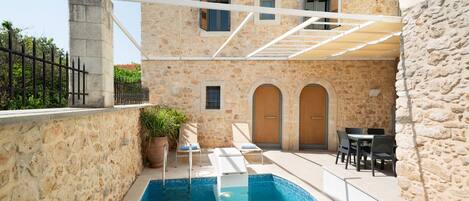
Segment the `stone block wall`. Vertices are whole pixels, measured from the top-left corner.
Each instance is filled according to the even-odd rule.
[[[299,98],[302,89],[309,84],[318,84],[324,87],[329,94],[328,145],[330,150],[336,150],[336,130],[346,127],[380,127],[385,128],[387,132],[393,132],[394,121],[395,88],[394,90],[396,62],[392,61],[143,61],[142,66],[144,84],[150,88],[150,103],[167,105],[181,109],[187,113],[192,121],[199,122],[199,141],[202,147],[231,146],[232,135],[231,124],[237,122],[245,122],[252,123],[252,100],[255,89],[262,84],[272,84],[278,87],[282,94],[282,146],[284,150],[299,150]],[[203,109],[205,86],[211,84],[222,85],[222,110],[212,111]],[[381,93],[376,97],[369,97],[369,89],[380,89]]]
[[[121,200],[135,179],[142,169],[141,142],[139,120],[139,109],[127,109],[123,110],[107,109],[112,111],[96,112],[91,114],[62,117],[51,120],[46,118],[43,120],[25,121],[9,124],[0,124],[0,200],[9,201],[61,200],[65,201],[76,200],[91,200],[96,201]]]
[[[396,87],[398,97],[397,101],[396,124],[397,155],[398,159],[397,166],[398,181],[401,189],[401,195],[404,200],[469,200],[469,145],[468,141],[469,129],[469,1],[461,0],[435,0],[420,2],[403,11],[403,27],[401,59],[398,68]]]
[[[68,0],[69,14],[69,24],[70,56],[76,63],[78,58],[81,58],[81,63],[86,65],[86,70],[88,73],[86,77],[86,91],[88,94],[86,100],[86,107],[112,107],[114,103],[113,66],[113,21],[111,15],[113,11],[113,5],[111,0]],[[75,87],[78,87],[78,77],[75,77]]]

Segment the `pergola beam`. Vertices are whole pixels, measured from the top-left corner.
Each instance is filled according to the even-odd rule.
[[[146,59],[150,59],[149,58],[143,51],[141,47],[135,39],[130,33],[119,20],[114,14],[115,13],[111,13],[111,16],[113,20],[116,24],[126,36],[140,52]]]
[[[310,22],[313,22],[318,20],[321,18],[315,17],[311,17],[311,18],[307,20],[299,25],[291,29],[285,33],[271,41],[265,45],[260,48],[259,48],[246,56],[246,58],[249,58],[260,52],[265,49],[278,42],[284,39],[302,29],[306,27],[312,23]]]
[[[366,42],[351,48],[346,49],[341,51],[337,53],[332,54],[331,57],[334,57],[339,56],[345,54],[349,52],[355,51],[361,49],[370,45],[374,45],[380,43],[382,43],[387,40],[394,36],[398,36],[402,33],[400,32],[393,32],[395,33],[390,33],[390,34],[376,40]],[[372,50],[375,51],[391,51],[389,50]]]
[[[324,25],[336,25],[351,26],[357,26],[361,24],[359,23],[353,23],[337,22],[314,22],[311,24]]]
[[[246,12],[262,13],[267,14],[276,14],[293,16],[314,17],[323,18],[340,19],[362,20],[367,21],[371,20],[378,21],[396,23],[401,23],[401,17],[393,16],[374,15],[352,14],[337,13],[329,12],[313,11],[296,9],[278,8],[274,8],[255,6],[247,5],[231,4],[215,3],[199,1],[189,0],[118,0],[121,1],[147,3],[167,4],[168,5],[181,6],[210,9],[231,11]]]
[[[317,38],[329,38],[332,36],[324,35],[291,35],[290,38],[307,38],[305,39],[310,38],[310,39]]]
[[[328,39],[321,41],[321,42],[310,47],[293,54],[288,57],[290,59],[297,56],[309,51],[317,48],[323,45],[333,41],[350,34],[363,28],[375,23],[375,21],[369,21],[359,26],[357,26],[342,33],[338,35],[332,37]]]
[[[231,61],[235,60],[237,61],[248,60],[279,60],[283,61],[288,59],[288,57],[284,56],[269,56],[265,55],[267,56],[258,56],[247,59],[244,57],[217,57],[213,59],[212,60],[210,56],[204,57],[151,57],[145,60],[152,61],[198,61],[221,60]],[[315,57],[317,58],[300,59],[303,60],[309,61],[324,60],[395,60],[395,57],[340,57],[331,59],[330,57]]]
[[[233,38],[241,29],[248,21],[253,15],[255,13],[251,12],[250,12],[240,24],[234,31],[227,39],[222,45],[212,56],[212,58],[215,58],[223,49]]]

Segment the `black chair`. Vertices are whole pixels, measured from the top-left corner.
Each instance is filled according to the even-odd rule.
[[[368,128],[367,131],[368,134],[373,135],[383,135],[385,134],[385,130],[381,128]]]
[[[370,151],[365,151],[364,153],[365,155],[370,157],[371,161],[372,175],[375,176],[374,172],[375,168],[376,161],[377,159],[381,159],[381,169],[384,169],[384,161],[387,160],[391,160],[392,162],[392,170],[395,177],[396,175],[395,167],[396,159],[396,158],[394,150],[395,145],[394,136],[384,135],[374,135],[373,138]]]
[[[337,164],[338,162],[339,155],[341,155],[341,162],[344,162],[344,155],[346,154],[347,156],[345,169],[347,169],[350,161],[350,156],[353,155],[354,159],[354,163],[356,163],[356,146],[353,146],[350,142],[347,133],[343,131],[337,131],[338,138],[339,140],[339,144],[337,150],[337,154],[335,163]]]
[[[345,128],[345,132],[348,134],[364,134],[364,132],[362,128]]]

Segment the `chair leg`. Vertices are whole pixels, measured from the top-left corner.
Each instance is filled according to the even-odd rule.
[[[202,167],[202,152],[200,149],[199,154],[199,167]]]
[[[371,162],[372,176],[374,177],[375,176],[375,172],[374,165],[376,161],[375,158],[374,160],[372,156],[371,158]]]
[[[175,168],[179,167],[178,166],[178,153],[176,149],[175,156]]]
[[[335,163],[336,165],[338,163],[338,159],[340,154],[340,151],[337,151],[337,153]]]
[[[349,168],[348,167],[348,166],[350,159],[350,154],[351,156],[350,152],[350,150],[347,154],[346,162],[345,169]]]
[[[341,162],[343,163],[344,162],[345,154],[343,153],[341,153]]]
[[[364,155],[364,169],[368,168],[367,167],[367,157],[368,156]]]
[[[384,170],[384,161],[385,163],[384,159],[381,159],[381,170]]]
[[[396,161],[395,156],[392,160],[392,168],[394,176],[397,177],[396,168]]]
[[[356,154],[354,154],[353,159],[353,163],[356,164]]]
[[[261,164],[264,165],[263,151],[262,150],[260,156],[261,154]]]

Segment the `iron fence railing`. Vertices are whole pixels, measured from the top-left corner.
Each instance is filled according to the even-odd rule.
[[[70,66],[68,53],[64,54],[52,48],[46,51],[37,49],[36,39],[33,39],[32,46],[32,51],[28,52],[25,48],[25,44],[13,39],[14,35],[12,31],[8,31],[7,47],[0,46],[0,110],[38,108],[63,107],[71,105],[85,104],[86,90],[86,76],[88,73],[85,69],[85,64],[80,63],[80,58],[72,61]],[[46,52],[51,53],[46,56]]]
[[[114,104],[116,105],[131,104],[139,104],[143,103],[148,102],[149,98],[149,92],[148,88],[143,87],[141,83],[141,80],[134,80],[119,78],[114,78]]]

